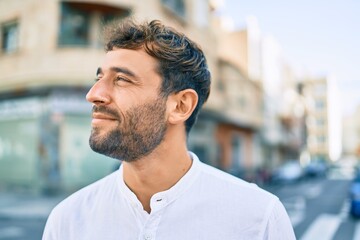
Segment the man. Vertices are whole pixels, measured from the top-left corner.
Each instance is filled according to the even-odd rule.
[[[140,24],[127,20],[108,29],[106,36],[106,55],[102,66],[98,68],[96,82],[87,94],[87,100],[93,104],[92,127],[90,146],[95,151],[122,161],[122,166],[117,171],[72,195],[57,206],[49,216],[43,236],[44,240],[57,239],[65,240],[94,239],[163,239],[167,240],[204,239],[252,239],[295,239],[291,224],[283,206],[275,196],[228,174],[201,163],[195,154],[187,151],[187,137],[201,107],[207,99],[210,91],[210,75],[205,57],[199,47],[185,36],[157,21]]]

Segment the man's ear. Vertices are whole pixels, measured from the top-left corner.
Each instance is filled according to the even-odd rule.
[[[198,102],[198,96],[196,92],[192,89],[186,89],[174,94],[170,95],[168,99],[169,99],[168,103],[169,111],[168,120],[170,124],[177,124],[185,122],[191,115],[196,107]]]

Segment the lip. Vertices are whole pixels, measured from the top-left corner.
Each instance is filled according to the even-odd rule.
[[[92,116],[92,123],[108,122],[111,121],[117,121],[117,119],[111,116],[99,113],[93,113]]]

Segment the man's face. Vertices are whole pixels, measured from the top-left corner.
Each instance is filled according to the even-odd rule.
[[[96,82],[87,94],[87,100],[93,103],[93,112],[92,129],[90,139],[90,146],[94,151],[108,156],[126,161],[133,161],[149,154],[160,144],[164,137],[166,130],[166,99],[160,97],[161,78],[156,71],[157,64],[155,59],[150,56],[143,50],[114,49],[106,54],[105,59],[101,67],[98,69]]]

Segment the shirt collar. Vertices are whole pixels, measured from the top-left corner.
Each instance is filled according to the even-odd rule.
[[[169,189],[165,191],[159,192],[153,195],[151,199],[150,205],[152,210],[151,213],[155,212],[159,210],[178,198],[180,196],[190,187],[197,178],[200,172],[200,162],[197,156],[193,152],[188,152],[192,160],[192,164],[190,168],[186,174],[173,186]],[[131,191],[125,183],[123,177],[123,166],[121,165],[118,172],[120,181],[118,181],[120,190],[125,197],[130,203],[132,207],[139,208],[143,208],[140,202],[137,198],[135,194]]]

